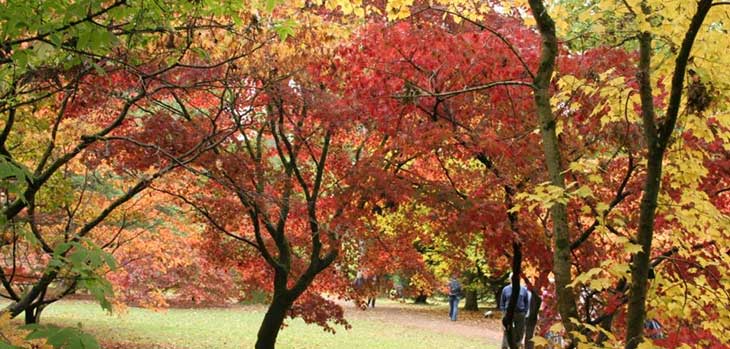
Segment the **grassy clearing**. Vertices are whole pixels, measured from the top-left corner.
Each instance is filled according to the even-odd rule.
[[[82,324],[84,330],[93,334],[102,342],[123,344],[110,346],[133,349],[154,348],[187,348],[191,349],[208,348],[252,348],[255,341],[256,333],[264,311],[262,307],[250,307],[226,309],[207,308],[203,309],[171,309],[160,312],[130,307],[125,314],[107,315],[95,303],[80,301],[65,301],[53,305],[44,312],[42,322],[68,326]],[[288,327],[281,332],[277,347],[282,349],[397,348],[423,349],[440,348],[486,349],[495,347],[487,344],[486,340],[412,327],[405,323],[391,323],[385,319],[369,319],[353,315],[349,320],[353,327],[350,331],[339,328],[336,335],[323,332],[319,327],[306,325],[300,320],[290,321]]]

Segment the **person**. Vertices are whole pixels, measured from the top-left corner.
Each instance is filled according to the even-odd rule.
[[[660,322],[654,318],[647,318],[644,323],[644,332],[645,336],[651,339],[661,339],[665,338],[662,328],[662,326]],[[656,277],[655,273],[654,268],[650,268],[649,271],[647,281],[649,287],[651,287],[651,283]]]
[[[378,286],[378,279],[377,275],[368,275],[365,280],[365,283],[367,287],[367,296],[366,307],[371,308],[375,308],[376,297],[378,294],[379,287]]]
[[[563,338],[561,334],[557,332],[552,331],[548,331],[545,335],[545,338],[548,342],[547,348],[550,349],[561,349],[565,347],[565,343]]]
[[[364,282],[364,277],[362,271],[358,271],[355,279],[353,283],[354,288],[359,291],[360,290],[363,288]]]
[[[455,275],[450,278],[449,284],[449,307],[450,305],[449,315],[452,321],[457,321],[458,306],[462,293],[462,287],[458,280],[457,280]]]
[[[530,304],[530,294],[526,287],[520,284],[518,298],[512,323],[512,337],[519,347],[522,347],[522,343],[525,332],[525,319],[526,319]],[[506,316],[506,312],[512,292],[512,285],[509,284],[502,289],[499,306],[505,317]],[[503,336],[502,349],[509,349],[506,325]],[[513,279],[511,273],[509,279]],[[503,317],[503,324],[505,320]]]
[[[359,293],[365,293],[367,297],[366,299],[365,308],[373,307],[374,309],[375,303],[375,292],[374,279],[361,271],[358,271],[355,279],[353,283],[354,289]]]
[[[653,318],[651,319],[647,319],[644,324],[645,334],[648,338],[655,339],[662,339],[666,337],[663,332],[661,323]]]
[[[366,302],[366,306],[370,308],[374,308],[375,306],[376,297],[374,297],[373,295],[369,295]]]

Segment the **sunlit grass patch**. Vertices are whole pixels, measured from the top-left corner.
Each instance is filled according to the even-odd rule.
[[[42,322],[73,326],[79,323],[108,347],[120,347],[132,349],[151,348],[251,348],[255,342],[257,331],[265,309],[259,306],[224,308],[171,309],[160,311],[132,308],[121,314],[108,315],[94,303],[81,301],[66,301],[51,306],[44,313]],[[382,319],[371,319],[350,315],[349,320],[353,327],[350,331],[338,327],[335,335],[327,333],[317,326],[307,325],[300,320],[289,321],[287,326],[280,334],[277,347],[283,349],[397,348],[426,349],[446,347],[470,349],[475,348],[483,349],[493,347],[488,345],[484,339],[457,335],[442,331],[430,331],[410,326],[401,319],[393,322]]]

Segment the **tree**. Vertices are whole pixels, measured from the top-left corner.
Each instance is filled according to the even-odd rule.
[[[557,125],[550,102],[550,86],[555,66],[555,61],[558,54],[558,46],[555,27],[554,23],[542,1],[530,0],[529,5],[538,27],[542,40],[539,68],[534,77],[534,90],[535,106],[540,119],[540,126],[546,162],[551,184],[564,191],[565,183],[561,161],[560,145],[558,140],[556,131]],[[553,263],[558,305],[563,325],[568,333],[571,334],[576,328],[570,319],[578,319],[574,291],[568,286],[572,282],[570,259],[570,238],[568,229],[567,212],[565,203],[555,202],[551,208],[552,227],[554,238]]]
[[[237,138],[229,138],[205,167],[209,172],[202,175],[208,179],[205,190],[186,200],[210,221],[209,231],[222,243],[230,244],[223,237],[234,239],[246,247],[230,247],[241,250],[239,257],[231,251],[233,258],[240,259],[242,263],[254,254],[266,263],[252,263],[262,269],[262,282],[273,282],[265,287],[273,292],[272,299],[259,331],[256,348],[273,348],[280,328],[296,302],[314,282],[314,278],[334,262],[339,252],[340,237],[344,229],[339,220],[345,208],[330,199],[331,192],[337,190],[330,181],[329,163],[339,160],[331,158],[333,127],[316,119],[316,106],[310,106],[309,91],[296,92],[283,82],[267,91],[270,102],[248,120],[239,119]],[[279,95],[278,89],[286,90],[285,95]],[[293,104],[300,97],[300,104]]]
[[[705,19],[713,6],[712,1],[698,1],[691,18],[683,16],[676,17],[670,14],[675,8],[666,4],[659,5],[646,1],[630,4],[626,2],[622,4],[608,2],[599,4],[596,13],[610,20],[627,19],[633,22],[630,31],[633,35],[627,38],[638,40],[639,55],[637,76],[639,101],[641,112],[641,125],[644,131],[644,146],[646,150],[647,167],[644,179],[642,198],[634,242],[638,244],[639,248],[632,258],[630,287],[628,301],[626,332],[626,348],[635,348],[641,343],[644,320],[646,316],[646,300],[648,275],[651,267],[656,266],[665,252],[652,262],[653,235],[658,226],[655,215],[662,179],[662,168],[667,148],[671,143],[680,109],[685,76],[693,45]],[[669,34],[671,41],[683,38],[669,55],[675,57],[673,65],[668,65],[660,70],[660,74],[665,72],[671,79],[667,99],[661,100],[666,109],[661,120],[657,121],[655,106],[657,79],[652,79],[651,57],[662,54],[662,47],[652,47],[652,37],[666,28],[666,24],[671,22],[674,29]],[[555,30],[548,12],[540,1],[529,1],[542,35],[554,42]],[[698,111],[692,100],[687,100],[689,113]],[[621,12],[601,12],[612,7],[621,8]],[[542,47],[544,52],[556,51],[547,44]],[[611,29],[622,24],[608,22]],[[712,46],[702,46],[707,52],[711,52]],[[572,311],[564,311],[564,316],[571,316]],[[658,90],[663,90],[660,84]]]
[[[537,185],[541,155],[533,145],[539,141],[532,131],[538,121],[530,118],[533,102],[529,94],[531,83],[522,80],[532,76],[531,67],[538,58],[521,48],[537,46],[536,37],[518,20],[491,15],[486,22],[510,30],[507,35],[462,15],[438,7],[418,11],[424,21],[438,21],[437,17],[445,12],[467,22],[461,25],[451,22],[430,25],[417,18],[395,24],[390,28],[380,28],[372,24],[348,53],[348,67],[354,70],[349,76],[353,98],[366,105],[368,113],[382,121],[382,132],[393,136],[399,156],[408,160],[408,175],[418,188],[416,194],[430,213],[433,227],[429,228],[438,238],[426,236],[420,238],[426,241],[436,240],[452,252],[451,259],[465,261],[466,243],[483,233],[487,260],[497,262],[508,256],[518,256],[523,243],[530,248],[534,263],[542,273],[535,289],[542,288],[552,266],[543,262],[546,251],[541,233],[543,228],[518,219],[518,214],[530,215],[529,210],[521,210],[515,202],[517,193]]]
[[[96,241],[103,236],[115,238],[102,247],[115,257],[118,267],[114,270],[105,275],[114,289],[114,301],[118,304],[160,308],[170,306],[197,306],[220,305],[243,298],[235,282],[239,276],[230,268],[221,268],[215,255],[209,255],[204,234],[204,228],[196,224],[195,213],[170,203],[168,197],[155,191],[155,186],[137,198],[132,206],[125,210],[120,218],[124,223],[113,225],[107,229],[98,229],[92,238]],[[165,177],[165,182],[174,181],[178,174]]]
[[[612,317],[625,306],[628,276],[623,272],[624,258],[639,246],[630,231],[637,228],[640,220],[636,193],[640,192],[645,170],[643,163],[636,160],[636,154],[645,144],[638,141],[640,125],[633,116],[640,103],[638,84],[633,80],[636,46],[631,34],[624,36],[628,24],[624,2],[583,3],[566,1],[547,9],[539,2],[524,3],[534,10],[545,41],[543,67],[534,76],[540,78],[532,84],[538,89],[534,106],[542,106],[544,139],[555,187],[537,186],[537,195],[522,196],[562,212],[550,215],[550,221],[543,219],[545,228],[558,229],[559,247],[554,250],[562,279],[557,281],[558,304],[562,304],[561,317],[566,328],[578,330],[583,334],[600,332],[593,326],[607,319],[608,331],[612,331]],[[443,78],[444,63],[433,73],[427,59],[417,50],[398,49],[408,47],[406,40],[395,46],[395,61],[425,71],[424,77],[399,71],[384,86],[394,87],[390,93],[406,103],[391,102],[388,111],[404,120],[410,102],[418,106],[423,99],[444,108],[448,103],[439,103],[439,98],[495,87],[476,84],[465,83],[451,91],[430,84]],[[703,211],[718,219],[714,224],[705,219],[688,230],[686,222],[673,219],[673,215],[685,210],[667,210],[668,221],[662,217],[659,225],[663,231],[661,252],[652,257],[650,264],[656,267],[678,251],[673,245],[666,246],[675,234],[671,229],[682,229],[686,241],[698,242],[681,248],[688,258],[681,263],[698,263],[703,247],[713,246],[718,240],[707,241],[697,234],[703,229],[724,227],[723,208],[708,203],[703,193],[690,194],[705,177],[701,171],[689,181],[677,172],[667,179],[680,185],[666,192],[683,205],[688,205],[688,199],[677,200],[680,195],[702,201]],[[692,89],[693,100],[689,108],[696,110],[698,105],[707,105],[711,95],[706,76],[695,74]],[[714,135],[709,135],[704,121],[688,118],[692,132],[684,132],[685,139],[700,131],[711,142],[721,135],[720,127],[711,120]],[[682,17],[660,24],[662,20],[678,17],[673,11],[647,21],[652,25],[667,30],[688,24],[689,18]],[[473,9],[447,6],[438,10],[468,22],[480,17]],[[365,70],[365,74],[353,80],[370,92],[370,85],[361,83],[370,77],[394,71],[397,62],[385,69]],[[416,3],[410,11],[392,4],[388,8],[399,9],[394,16],[400,18],[414,12],[421,16],[434,8]],[[560,17],[586,19],[568,24],[560,21],[554,29],[549,16],[554,10]],[[573,38],[562,46],[557,45],[558,30],[574,29]],[[417,34],[402,26],[395,31],[407,32],[414,37],[427,37],[430,46],[438,47],[440,41],[432,36]],[[694,149],[678,157],[703,166]],[[552,75],[560,48],[567,51],[561,61],[556,81]],[[596,278],[597,271],[610,274],[615,286],[606,288],[600,285],[610,279]],[[513,4],[505,4],[502,13],[521,16],[524,10],[511,11]],[[573,16],[563,15],[570,6],[581,8]],[[603,42],[619,45],[618,50],[596,46]],[[703,267],[702,275],[719,280],[708,268]],[[713,35],[707,42],[713,42],[721,31],[710,30],[706,35]],[[392,54],[386,49],[374,49],[378,54],[387,57]],[[361,44],[362,56],[368,56],[368,44]],[[568,83],[570,77],[580,75],[578,84]],[[713,252],[709,252],[716,263],[725,263]],[[609,252],[614,268],[603,260]],[[565,185],[564,172],[570,177],[571,184]],[[706,151],[713,146],[693,144]],[[382,113],[378,108],[370,108],[376,116]],[[677,270],[670,270],[666,275],[673,278]],[[389,133],[399,123],[390,122]],[[626,95],[626,86],[637,89]],[[713,73],[722,76],[723,72],[714,67]],[[722,190],[706,189],[708,195]],[[447,45],[452,48],[458,45],[451,40]],[[571,296],[577,285],[582,290]],[[713,290],[720,291],[719,284],[713,284]],[[469,58],[479,57],[467,50]],[[363,92],[363,100],[373,96]],[[584,323],[574,327],[574,319]],[[425,167],[422,160],[416,168]],[[585,312],[577,313],[579,305]],[[655,50],[662,53],[665,46]],[[454,29],[448,23],[445,28]],[[685,8],[678,4],[675,9]]]
[[[191,116],[178,96],[184,90],[200,96],[218,76],[212,73],[210,79],[201,73],[236,61],[256,47],[245,38],[225,52],[206,54],[211,44],[195,40],[202,35],[235,34],[235,25],[230,18],[210,16],[224,10],[236,13],[240,8],[201,7],[186,1],[158,4],[94,1],[68,3],[52,1],[47,3],[15,2],[2,4],[0,68],[0,112],[5,117],[0,138],[3,196],[2,218],[4,233],[2,248],[7,263],[0,271],[5,297],[14,301],[4,310],[14,316],[26,311],[26,321],[35,322],[44,307],[79,288],[87,288],[105,303],[110,288],[98,271],[114,265],[113,260],[101,247],[110,242],[104,238],[92,240],[94,230],[108,229],[115,224],[113,214],[132,200],[155,180],[196,158],[213,146],[220,130],[214,129],[206,136],[191,139],[178,147],[170,147],[137,136],[140,129],[183,124],[187,118],[196,123],[215,113]],[[127,159],[117,158],[117,169],[102,162],[119,142],[135,148],[144,159],[138,159],[136,168],[124,168]],[[92,184],[94,176],[114,176],[114,171],[119,177]],[[17,252],[22,252],[29,264],[21,266]],[[59,288],[58,294],[48,294],[50,286]],[[189,85],[179,84],[180,78],[186,76]],[[19,271],[30,273],[20,278]]]
[[[274,348],[278,334],[286,318],[300,316],[307,322],[315,322],[332,331],[329,321],[346,326],[341,308],[318,293],[324,290],[337,294],[346,292],[350,285],[347,264],[333,270],[333,264],[347,257],[339,255],[359,233],[358,213],[363,208],[356,206],[359,183],[352,180],[364,157],[358,150],[371,136],[355,122],[342,122],[351,112],[325,86],[332,77],[310,75],[327,52],[326,44],[316,32],[302,31],[282,42],[258,52],[245,67],[228,76],[224,109],[231,112],[230,118],[218,120],[223,124],[231,123],[236,129],[214,151],[187,167],[191,177],[186,185],[158,188],[194,208],[207,225],[206,234],[211,252],[221,257],[220,261],[240,271],[242,291],[262,290],[270,296],[270,302],[258,333],[256,348]],[[306,50],[294,51],[291,45],[306,46]]]
[[[661,124],[657,125],[651,79],[652,35],[649,30],[639,33],[639,50],[640,54],[638,79],[641,102],[641,112],[645,139],[648,152],[647,159],[647,171],[641,205],[641,213],[636,238],[642,249],[632,257],[632,280],[628,305],[628,316],[626,334],[626,349],[636,348],[641,343],[646,311],[646,299],[650,257],[653,239],[655,215],[662,176],[662,163],[668,144],[673,133],[679,112],[687,66],[694,42],[712,5],[713,0],[697,1],[697,9],[688,27],[676,58],[665,118]],[[640,7],[645,16],[651,14],[650,5],[645,1]]]

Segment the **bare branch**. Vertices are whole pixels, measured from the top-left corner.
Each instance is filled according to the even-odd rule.
[[[417,94],[404,94],[394,95],[391,97],[398,99],[411,99],[421,97],[426,97],[449,98],[463,94],[485,90],[500,86],[526,86],[534,89],[534,84],[529,82],[516,80],[509,80],[505,81],[497,81],[481,85],[467,87],[460,90],[441,92],[435,92],[429,91],[413,84],[410,85],[416,90]]]

